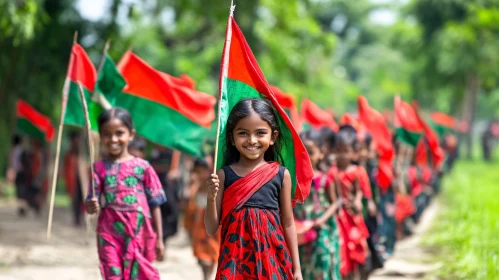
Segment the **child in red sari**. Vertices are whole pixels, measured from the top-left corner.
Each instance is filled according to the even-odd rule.
[[[224,165],[208,182],[208,194],[205,218],[206,231],[210,235],[216,234],[220,224],[222,238],[216,279],[289,279],[302,280],[297,243],[297,237],[293,215],[291,197],[291,177],[289,171],[278,163],[280,156],[280,127],[274,110],[270,104],[260,99],[244,99],[235,105],[231,111],[227,121]]]
[[[358,167],[352,164],[352,160],[354,153],[354,147],[356,139],[356,133],[351,126],[343,126],[337,134],[336,143],[336,166],[331,168],[329,174],[338,189],[343,203],[338,215],[338,220],[340,231],[340,257],[341,261],[340,270],[342,276],[346,278],[351,277],[360,278],[360,273],[359,269],[361,265],[365,264],[369,252],[366,240],[370,236],[364,221],[362,213],[363,207],[362,201],[363,193],[359,181],[359,172]]]

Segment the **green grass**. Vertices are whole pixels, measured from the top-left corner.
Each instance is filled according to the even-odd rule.
[[[436,261],[442,262],[444,266],[436,272],[442,279],[499,279],[499,163],[488,164],[478,160],[473,161],[463,161],[458,163],[452,173],[444,179],[444,190],[438,197],[441,204],[441,210],[425,239],[424,245],[435,251]]]

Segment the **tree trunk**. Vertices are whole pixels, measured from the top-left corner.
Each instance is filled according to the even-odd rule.
[[[466,79],[466,89],[463,107],[464,109],[464,119],[468,124],[468,130],[466,133],[465,141],[466,147],[466,155],[468,159],[472,159],[473,149],[473,127],[475,118],[477,99],[478,94],[480,87],[481,82],[479,77],[475,74],[469,74]]]
[[[18,51],[17,47],[12,47],[10,54],[10,59],[8,65],[5,70],[5,75],[0,78],[0,99],[2,102],[4,107],[0,111],[0,135],[4,136],[2,145],[0,145],[0,176],[4,175],[3,171],[7,164],[7,157],[11,144],[11,137],[13,133],[15,118],[15,104],[17,97],[17,90],[12,88],[12,84],[11,79],[16,70]]]

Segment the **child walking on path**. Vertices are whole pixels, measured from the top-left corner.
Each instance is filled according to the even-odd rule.
[[[339,239],[337,222],[335,217],[339,207],[336,190],[332,180],[324,173],[318,170],[317,167],[324,156],[318,145],[320,141],[317,137],[309,136],[302,140],[309,154],[315,175],[312,183],[312,187],[309,195],[303,204],[297,205],[294,209],[295,218],[301,222],[308,221],[312,221],[314,228],[309,230],[315,231],[315,239],[300,245],[299,250],[302,272],[304,279],[325,280],[341,280],[340,271],[339,246]]]
[[[224,167],[211,177],[208,183],[207,208],[205,218],[206,231],[210,235],[216,234],[220,224],[222,238],[216,279],[289,279],[302,280],[291,198],[291,176],[289,171],[277,162],[280,158],[280,129],[276,113],[269,103],[260,99],[244,99],[236,104],[230,113],[227,122],[224,162]]]
[[[93,177],[95,188],[95,198],[90,188],[86,203],[86,209],[89,214],[99,213],[97,228],[98,248],[101,274],[105,280],[122,279],[156,280],[160,279],[158,271],[151,265],[154,259],[161,260],[164,252],[164,245],[162,239],[161,213],[159,206],[165,202],[166,198],[159,180],[151,166],[147,161],[130,155],[128,151],[128,143],[135,137],[135,131],[130,114],[125,110],[118,108],[114,108],[103,112],[99,117],[98,122],[101,141],[108,154],[108,158],[95,163]],[[106,202],[101,204],[102,199]]]
[[[208,236],[204,222],[204,218],[206,210],[206,205],[208,192],[206,182],[210,177],[210,167],[207,161],[203,159],[196,159],[194,163],[191,190],[192,192],[193,216],[191,231],[191,237],[193,252],[203,272],[203,279],[206,280],[212,279],[213,273],[215,271],[219,256],[220,242],[220,230],[213,236]]]

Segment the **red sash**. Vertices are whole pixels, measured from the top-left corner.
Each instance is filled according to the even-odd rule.
[[[277,162],[270,162],[259,167],[235,182],[228,188],[224,191],[222,205],[222,217],[219,222],[222,223],[231,211],[238,209],[247,202],[249,198],[261,188],[265,184],[271,180],[278,173],[280,164]]]

